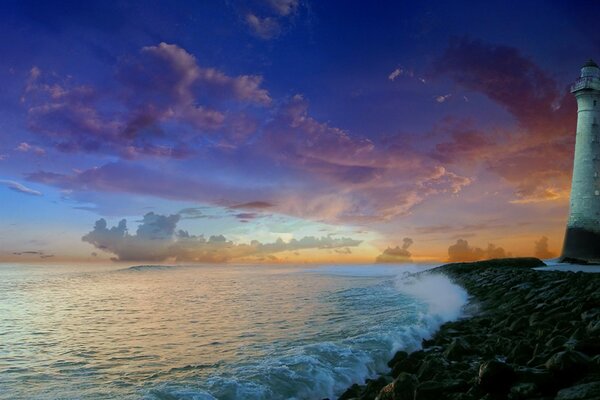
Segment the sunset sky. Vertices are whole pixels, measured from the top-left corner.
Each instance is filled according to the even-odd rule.
[[[289,0],[195,2],[160,1],[65,2],[2,1],[0,9],[0,262],[126,261],[171,262],[350,262],[456,260],[508,255],[550,257],[560,252],[567,215],[577,104],[568,90],[586,59],[600,59],[599,6],[592,2],[512,1],[479,2],[441,1],[381,2]]]

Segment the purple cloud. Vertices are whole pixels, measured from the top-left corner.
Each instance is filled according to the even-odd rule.
[[[117,68],[117,84],[111,93],[103,92],[86,85],[75,85],[69,80],[60,81],[36,67],[30,71],[22,101],[27,106],[29,128],[47,142],[60,150],[70,152],[96,152],[117,155],[124,158],[138,158],[143,156],[177,158],[187,157],[194,153],[194,141],[205,135],[222,135],[230,141],[241,136],[245,137],[257,127],[247,114],[240,111],[249,106],[265,107],[270,105],[272,100],[267,90],[262,87],[262,77],[253,75],[230,76],[216,69],[200,66],[194,56],[176,45],[162,43],[142,48],[139,54],[124,59]]]

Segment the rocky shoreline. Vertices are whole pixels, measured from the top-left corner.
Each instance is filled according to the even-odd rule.
[[[600,399],[600,274],[533,270],[546,264],[536,258],[514,258],[468,263],[449,264],[424,272],[428,274],[445,274],[468,291],[471,297],[466,318],[444,324],[431,339],[423,341],[423,349],[409,354],[400,350],[389,363],[390,372],[363,385],[354,385],[339,397],[340,400],[475,400],[532,399],[583,400]]]

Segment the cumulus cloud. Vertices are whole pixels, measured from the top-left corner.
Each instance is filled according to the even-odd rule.
[[[453,262],[463,262],[483,260],[483,259],[502,258],[509,257],[511,253],[507,253],[502,247],[498,247],[490,243],[487,248],[472,247],[465,239],[458,239],[456,243],[452,245],[448,249],[448,261]]]
[[[534,242],[534,256],[541,259],[547,259],[552,258],[556,256],[556,254],[549,250],[548,245],[549,247],[549,241],[546,236],[542,236],[540,239]]]
[[[42,196],[42,193],[38,191],[25,186],[22,184],[18,182],[10,180],[6,180],[0,179],[0,184],[2,184],[9,188],[9,189],[20,193],[37,196]]]
[[[381,254],[376,258],[376,263],[407,263],[412,262],[411,253],[408,249],[413,244],[413,240],[410,238],[404,238],[402,247],[398,246],[393,248],[389,247]]]
[[[225,262],[235,259],[250,257],[267,257],[275,253],[308,249],[337,249],[359,246],[362,241],[349,238],[336,238],[332,236],[317,237],[309,236],[298,239],[292,239],[287,242],[280,239],[272,243],[263,243],[253,240],[249,244],[232,242],[222,235],[212,235],[207,239],[202,235],[198,236],[190,234],[186,231],[176,229],[181,216],[177,214],[166,216],[150,212],[145,215],[137,229],[135,234],[129,234],[127,226],[127,222],[124,218],[115,226],[109,228],[106,221],[102,219],[97,221],[92,231],[82,237],[82,240],[91,244],[98,249],[116,255],[115,260],[122,261],[153,261],[157,262],[171,260],[183,262]]]

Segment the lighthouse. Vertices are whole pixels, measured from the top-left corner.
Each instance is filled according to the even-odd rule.
[[[590,60],[581,69],[581,75],[571,87],[571,91],[577,100],[578,112],[573,174],[570,201],[570,210],[562,253],[562,260],[574,262],[581,261],[600,264],[600,124],[600,68],[594,61]]]

